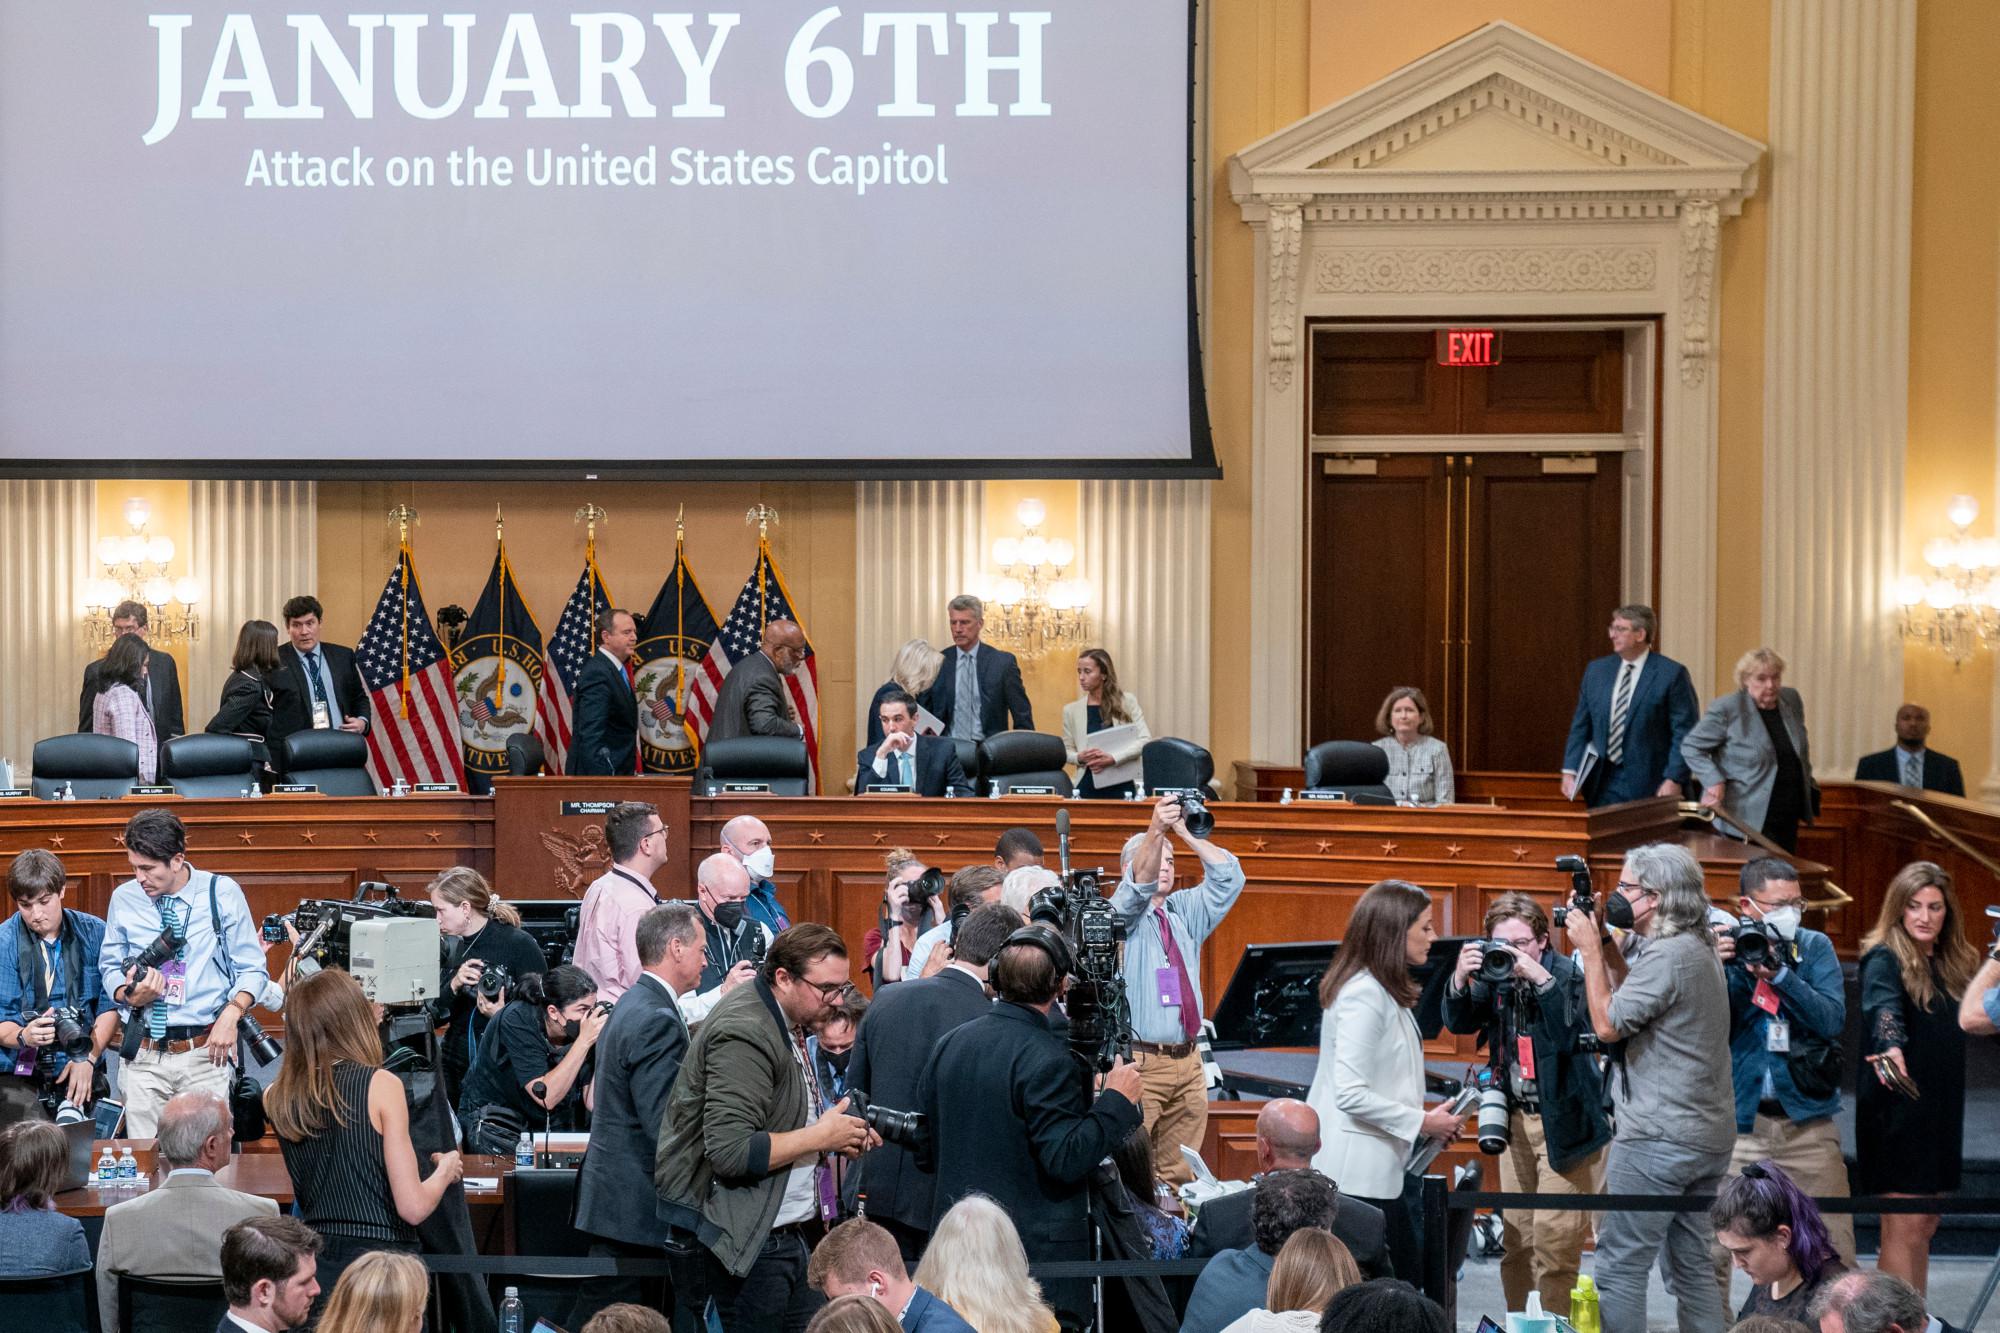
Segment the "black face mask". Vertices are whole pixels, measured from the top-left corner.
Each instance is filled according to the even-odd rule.
[[[712,917],[717,926],[726,931],[733,932],[740,927],[745,917],[745,908],[741,901],[718,902],[713,909]]]
[[[1615,892],[1607,896],[1604,907],[1604,913],[1607,923],[1616,928],[1628,930],[1633,928],[1635,921],[1632,903],[1622,892]]]
[[[820,1053],[826,1063],[835,1073],[844,1075],[847,1070],[852,1049],[837,1052],[829,1051],[822,1048]]]
[[[577,1040],[580,1034],[580,1019],[571,1018],[564,1021],[559,1043],[565,1045],[573,1043]]]

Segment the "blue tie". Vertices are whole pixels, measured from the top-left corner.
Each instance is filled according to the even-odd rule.
[[[166,999],[163,995],[148,1006],[147,1020],[149,1037],[156,1042],[164,1040],[166,1033],[168,1012]],[[172,898],[162,898],[158,904],[164,928],[178,934],[180,929],[180,913],[178,903]]]
[[[913,756],[911,752],[905,751],[899,755],[902,776],[901,780],[903,784],[914,788],[914,767]]]

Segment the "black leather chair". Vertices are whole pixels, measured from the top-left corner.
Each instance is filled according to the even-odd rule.
[[[1007,731],[987,738],[979,744],[979,762],[987,792],[1004,794],[1016,787],[1050,786],[1059,797],[1067,798],[1072,795],[1073,785],[1065,769],[1066,751],[1060,736],[1037,732]]]
[[[512,1255],[547,1257],[586,1257],[591,1238],[576,1229],[573,1222],[580,1170],[571,1168],[516,1169],[503,1177],[503,1207],[509,1222]],[[488,1275],[488,1287],[496,1308],[507,1286],[515,1286],[524,1306],[524,1325],[532,1328],[539,1318],[565,1328],[584,1285],[598,1279],[522,1273]]]
[[[280,743],[278,759],[286,783],[314,784],[321,794],[339,796],[375,796],[380,794],[366,767],[368,758],[367,743],[361,735],[334,729],[306,729],[287,737]]]
[[[159,777],[183,797],[233,797],[245,794],[257,783],[252,743],[243,736],[197,733],[175,737],[164,743],[159,752]]]
[[[138,748],[134,743],[116,737],[89,733],[72,733],[37,741],[32,750],[32,795],[40,799],[58,798],[67,784],[78,799],[124,796],[138,781]]]
[[[508,775],[513,776],[542,775],[548,763],[545,748],[540,738],[529,732],[510,734],[505,746]]]
[[[218,1326],[228,1311],[228,1301],[221,1279],[160,1279],[121,1273],[118,1278],[118,1333],[179,1333],[183,1330],[209,1330]]]
[[[955,738],[949,738],[957,751],[961,768],[976,794],[984,796],[983,774],[980,769],[981,757],[978,742]]]
[[[4,1311],[10,1325],[40,1333],[97,1333],[98,1319],[94,1269],[85,1269],[54,1276],[27,1278],[0,1278],[0,1311]]]
[[[722,784],[730,781],[767,783],[773,795],[802,796],[807,794],[810,780],[810,762],[804,740],[783,737],[743,736],[712,742],[703,749],[700,762],[707,777],[706,794],[714,795]]]
[[[1191,742],[1176,737],[1163,737],[1148,741],[1141,750],[1142,781],[1148,792],[1191,789],[1213,793],[1214,763],[1210,751]]]
[[[1394,799],[1386,784],[1388,755],[1376,745],[1352,741],[1331,741],[1314,746],[1304,756],[1304,785],[1307,790],[1343,790],[1356,804],[1394,804]]]

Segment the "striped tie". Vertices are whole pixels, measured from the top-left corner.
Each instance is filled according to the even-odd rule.
[[[1614,764],[1622,761],[1624,737],[1634,674],[1633,664],[1626,661],[1621,670],[1611,709],[1609,732],[1605,757],[1608,762]]]
[[[147,1006],[148,1036],[155,1042],[163,1041],[166,1035],[168,1013],[166,1000],[163,996]],[[178,903],[173,898],[161,898],[159,905],[163,928],[178,934],[180,929],[180,913]]]
[[[1920,755],[1906,753],[1903,757],[1903,786],[1914,789],[1921,789],[1923,785]]]

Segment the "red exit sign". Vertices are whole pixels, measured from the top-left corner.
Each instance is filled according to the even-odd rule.
[[[1441,365],[1451,367],[1479,367],[1498,365],[1501,360],[1501,332],[1493,329],[1441,329],[1436,332],[1437,361]]]

